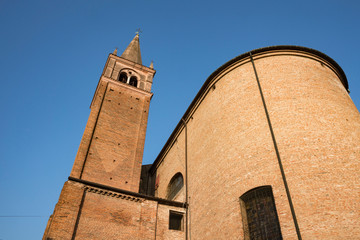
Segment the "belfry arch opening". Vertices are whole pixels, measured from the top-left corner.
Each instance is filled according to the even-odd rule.
[[[256,239],[263,240],[270,239],[277,240],[281,240],[282,236],[279,222],[275,204],[274,198],[271,186],[262,186],[250,190],[243,194],[240,198],[241,211],[242,215],[244,231],[244,240],[251,240]]]
[[[138,83],[137,78],[138,77],[132,76],[129,81],[129,85],[136,87],[137,87],[137,81]]]
[[[184,185],[183,175],[179,172],[175,174],[170,181],[167,190],[167,199],[172,200],[174,199],[183,187]]]
[[[127,83],[127,78],[128,78],[126,73],[125,72],[121,72],[119,76],[119,80],[120,82]]]

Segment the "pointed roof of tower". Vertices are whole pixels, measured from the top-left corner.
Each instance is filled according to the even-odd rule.
[[[137,33],[136,35],[125,50],[122,54],[121,57],[136,63],[142,65],[141,55],[140,48],[139,38],[139,34]]]

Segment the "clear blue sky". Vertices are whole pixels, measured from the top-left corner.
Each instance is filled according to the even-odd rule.
[[[360,68],[359,64],[360,22],[360,2],[355,0],[277,1],[148,1],[123,1],[117,0],[95,1],[91,0],[75,1],[30,1],[0,0],[0,60],[1,84],[0,107],[0,240],[21,239],[41,239],[48,219],[57,201],[63,184],[69,175],[88,118],[90,103],[108,54],[118,47],[120,54],[132,39],[137,28],[143,29],[140,40],[144,66],[152,60],[157,71],[153,86],[154,95],[151,104],[144,157],[144,163],[151,163],[157,155],[192,100],[208,76],[220,66],[236,56],[253,49],[274,45],[298,45],[317,49],[334,59],[344,70],[348,78],[352,100],[360,107]]]

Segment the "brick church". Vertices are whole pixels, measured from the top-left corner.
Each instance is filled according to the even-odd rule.
[[[43,240],[73,239],[240,239],[360,239],[360,233],[360,143],[360,114],[349,96],[348,83],[344,72],[334,60],[319,51],[299,46],[276,46],[258,49],[243,54],[227,62],[210,75],[182,117],[152,165],[142,165],[142,160],[149,107],[152,96],[151,89],[155,72],[152,64],[148,67],[142,64],[138,33],[119,57],[116,50],[109,55],[91,103],[91,111],[70,176],[64,185],[58,201],[46,227]]]

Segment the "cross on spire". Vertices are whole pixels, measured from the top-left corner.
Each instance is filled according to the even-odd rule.
[[[136,28],[136,33],[135,31],[136,35],[138,35],[143,32],[141,30],[139,27],[137,30]]]

